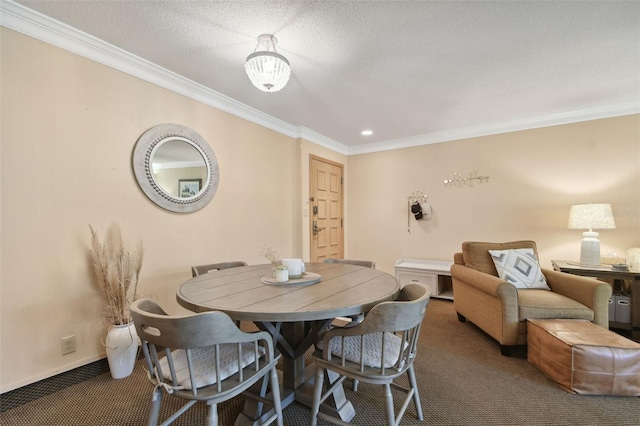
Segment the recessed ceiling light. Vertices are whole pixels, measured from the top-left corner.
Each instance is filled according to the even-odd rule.
[[[373,134],[373,131],[371,130],[364,130],[360,133],[364,136],[369,136]]]

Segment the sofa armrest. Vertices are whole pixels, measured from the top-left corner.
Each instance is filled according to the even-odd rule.
[[[514,286],[495,276],[481,272],[463,265],[453,264],[451,267],[451,275],[453,280],[458,280],[463,284],[469,286],[498,299],[512,299],[513,303],[517,305],[517,292]]]
[[[608,317],[608,305],[612,292],[612,288],[608,283],[590,278],[585,277],[543,268],[542,271],[552,291],[568,297],[581,303],[594,311],[594,323],[608,329],[609,318]]]
[[[454,307],[459,316],[469,320],[503,345],[515,345],[519,344],[518,294],[516,288],[511,284],[504,281],[500,278],[463,265],[453,264],[451,268],[454,296]]]

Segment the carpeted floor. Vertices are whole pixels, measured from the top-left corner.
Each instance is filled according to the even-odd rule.
[[[422,332],[418,357],[415,362],[425,422],[417,421],[413,404],[408,407],[402,425],[581,425],[618,426],[640,424],[640,398],[628,397],[580,396],[562,391],[527,361],[525,350],[510,358],[501,356],[498,344],[470,323],[458,323],[452,302],[432,299],[429,305]],[[139,361],[131,377],[115,381],[106,373],[12,409],[0,413],[0,425],[30,426],[34,425],[59,426],[132,426],[145,425],[149,406],[151,386],[146,380],[143,364]],[[345,387],[348,397],[353,403],[357,413],[352,423],[356,425],[384,425],[382,387],[361,383],[356,393]],[[309,408],[295,402],[284,410],[284,425],[304,425],[309,423]],[[243,405],[241,397],[219,406],[220,425],[231,425]],[[205,407],[193,408],[175,422],[175,426],[191,426],[204,425]],[[165,397],[161,418],[180,405],[174,398]]]

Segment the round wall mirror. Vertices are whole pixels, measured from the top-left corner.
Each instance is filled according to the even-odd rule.
[[[201,209],[209,203],[215,194],[219,180],[219,172],[216,156],[206,141],[195,131],[187,127],[175,124],[160,124],[146,131],[137,141],[133,154],[133,169],[139,185],[148,198],[164,209],[175,212],[191,212]]]

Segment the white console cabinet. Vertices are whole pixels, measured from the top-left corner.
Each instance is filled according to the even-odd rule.
[[[450,276],[450,268],[453,262],[447,261],[419,259],[400,258],[396,261],[395,268],[395,276],[402,286],[415,282],[427,285],[431,291],[431,297],[453,300],[453,293]]]

